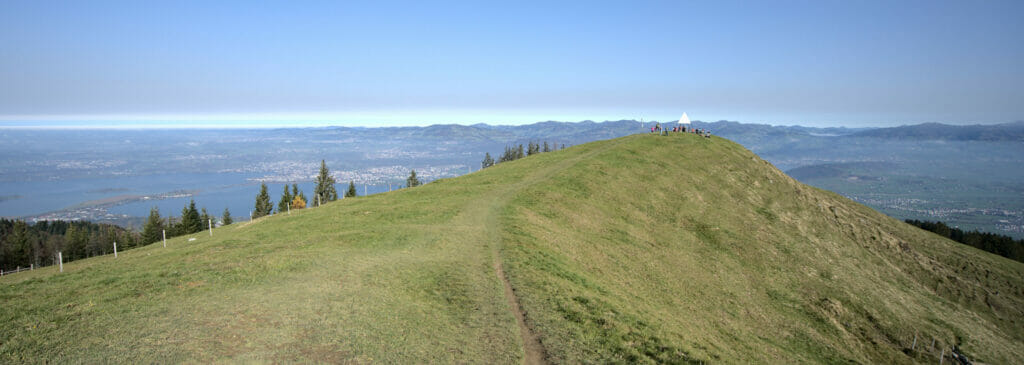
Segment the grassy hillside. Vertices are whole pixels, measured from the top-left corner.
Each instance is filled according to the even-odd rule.
[[[1024,359],[1024,265],[931,235],[830,193],[799,184],[733,142],[690,135],[661,136],[639,135],[578,146],[503,164],[466,176],[385,194],[340,201],[324,206],[216,229],[212,238],[201,232],[192,243],[184,237],[119,254],[69,263],[61,274],[54,267],[0,278],[0,363],[72,360],[76,362],[218,361],[431,362],[513,363],[542,359],[557,362],[821,362],[902,363],[938,361],[939,348],[957,344],[972,358],[1000,364]]]

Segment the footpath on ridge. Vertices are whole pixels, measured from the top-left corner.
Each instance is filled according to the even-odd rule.
[[[525,364],[547,364],[545,350],[539,339],[539,335],[533,330],[527,321],[525,312],[521,307],[502,264],[501,255],[501,243],[499,213],[502,209],[516,193],[532,185],[543,181],[559,171],[563,170],[595,154],[605,151],[619,143],[615,142],[603,144],[591,151],[530,172],[527,176],[517,182],[509,184],[502,184],[499,188],[470,201],[451,222],[454,226],[473,227],[479,228],[469,231],[472,236],[466,238],[466,242],[486,242],[482,247],[489,250],[489,254],[492,258],[495,275],[501,280],[509,309],[515,318],[519,328],[525,356],[524,360]]]

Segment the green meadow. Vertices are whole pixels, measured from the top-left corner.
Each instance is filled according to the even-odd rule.
[[[67,263],[62,274],[52,267],[0,277],[0,363],[217,362],[491,363],[935,363],[955,345],[973,360],[1010,364],[1024,359],[1024,265],[938,237],[834,194],[800,184],[739,145],[723,139],[683,134],[670,136],[638,135],[590,143],[500,164],[469,175],[373,196],[343,199],[318,208],[298,210],[194,234],[119,253]]]

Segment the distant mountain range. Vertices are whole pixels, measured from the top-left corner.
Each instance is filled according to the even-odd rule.
[[[937,123],[928,123],[887,128],[882,128],[860,131],[850,135],[856,137],[867,137],[909,140],[939,140],[962,141],[1024,141],[1024,120],[1019,122],[989,125],[949,125]]]
[[[472,125],[442,124],[423,127],[395,127],[373,128],[332,127],[326,129],[333,132],[358,137],[423,138],[451,139],[488,143],[518,143],[531,140],[546,140],[567,143],[576,143],[617,137],[646,131],[659,121],[640,122],[635,120],[625,120],[597,122],[587,120],[580,122],[565,122],[547,121],[524,125],[501,125],[477,124]],[[811,137],[881,138],[907,140],[992,141],[1024,141],[1024,121],[990,125],[951,125],[936,123],[928,123],[885,128],[856,128],[838,127],[820,128],[801,126],[777,126],[720,120],[715,122],[694,121],[691,126],[709,130],[716,134],[740,141],[768,139]],[[671,127],[676,125],[674,120],[663,124]]]

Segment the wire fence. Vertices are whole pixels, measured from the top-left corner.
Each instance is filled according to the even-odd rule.
[[[25,271],[34,270],[34,264],[29,267],[22,268],[24,267],[18,267],[14,270],[9,270],[5,271],[1,269],[0,270],[0,276],[9,275],[20,272]]]

